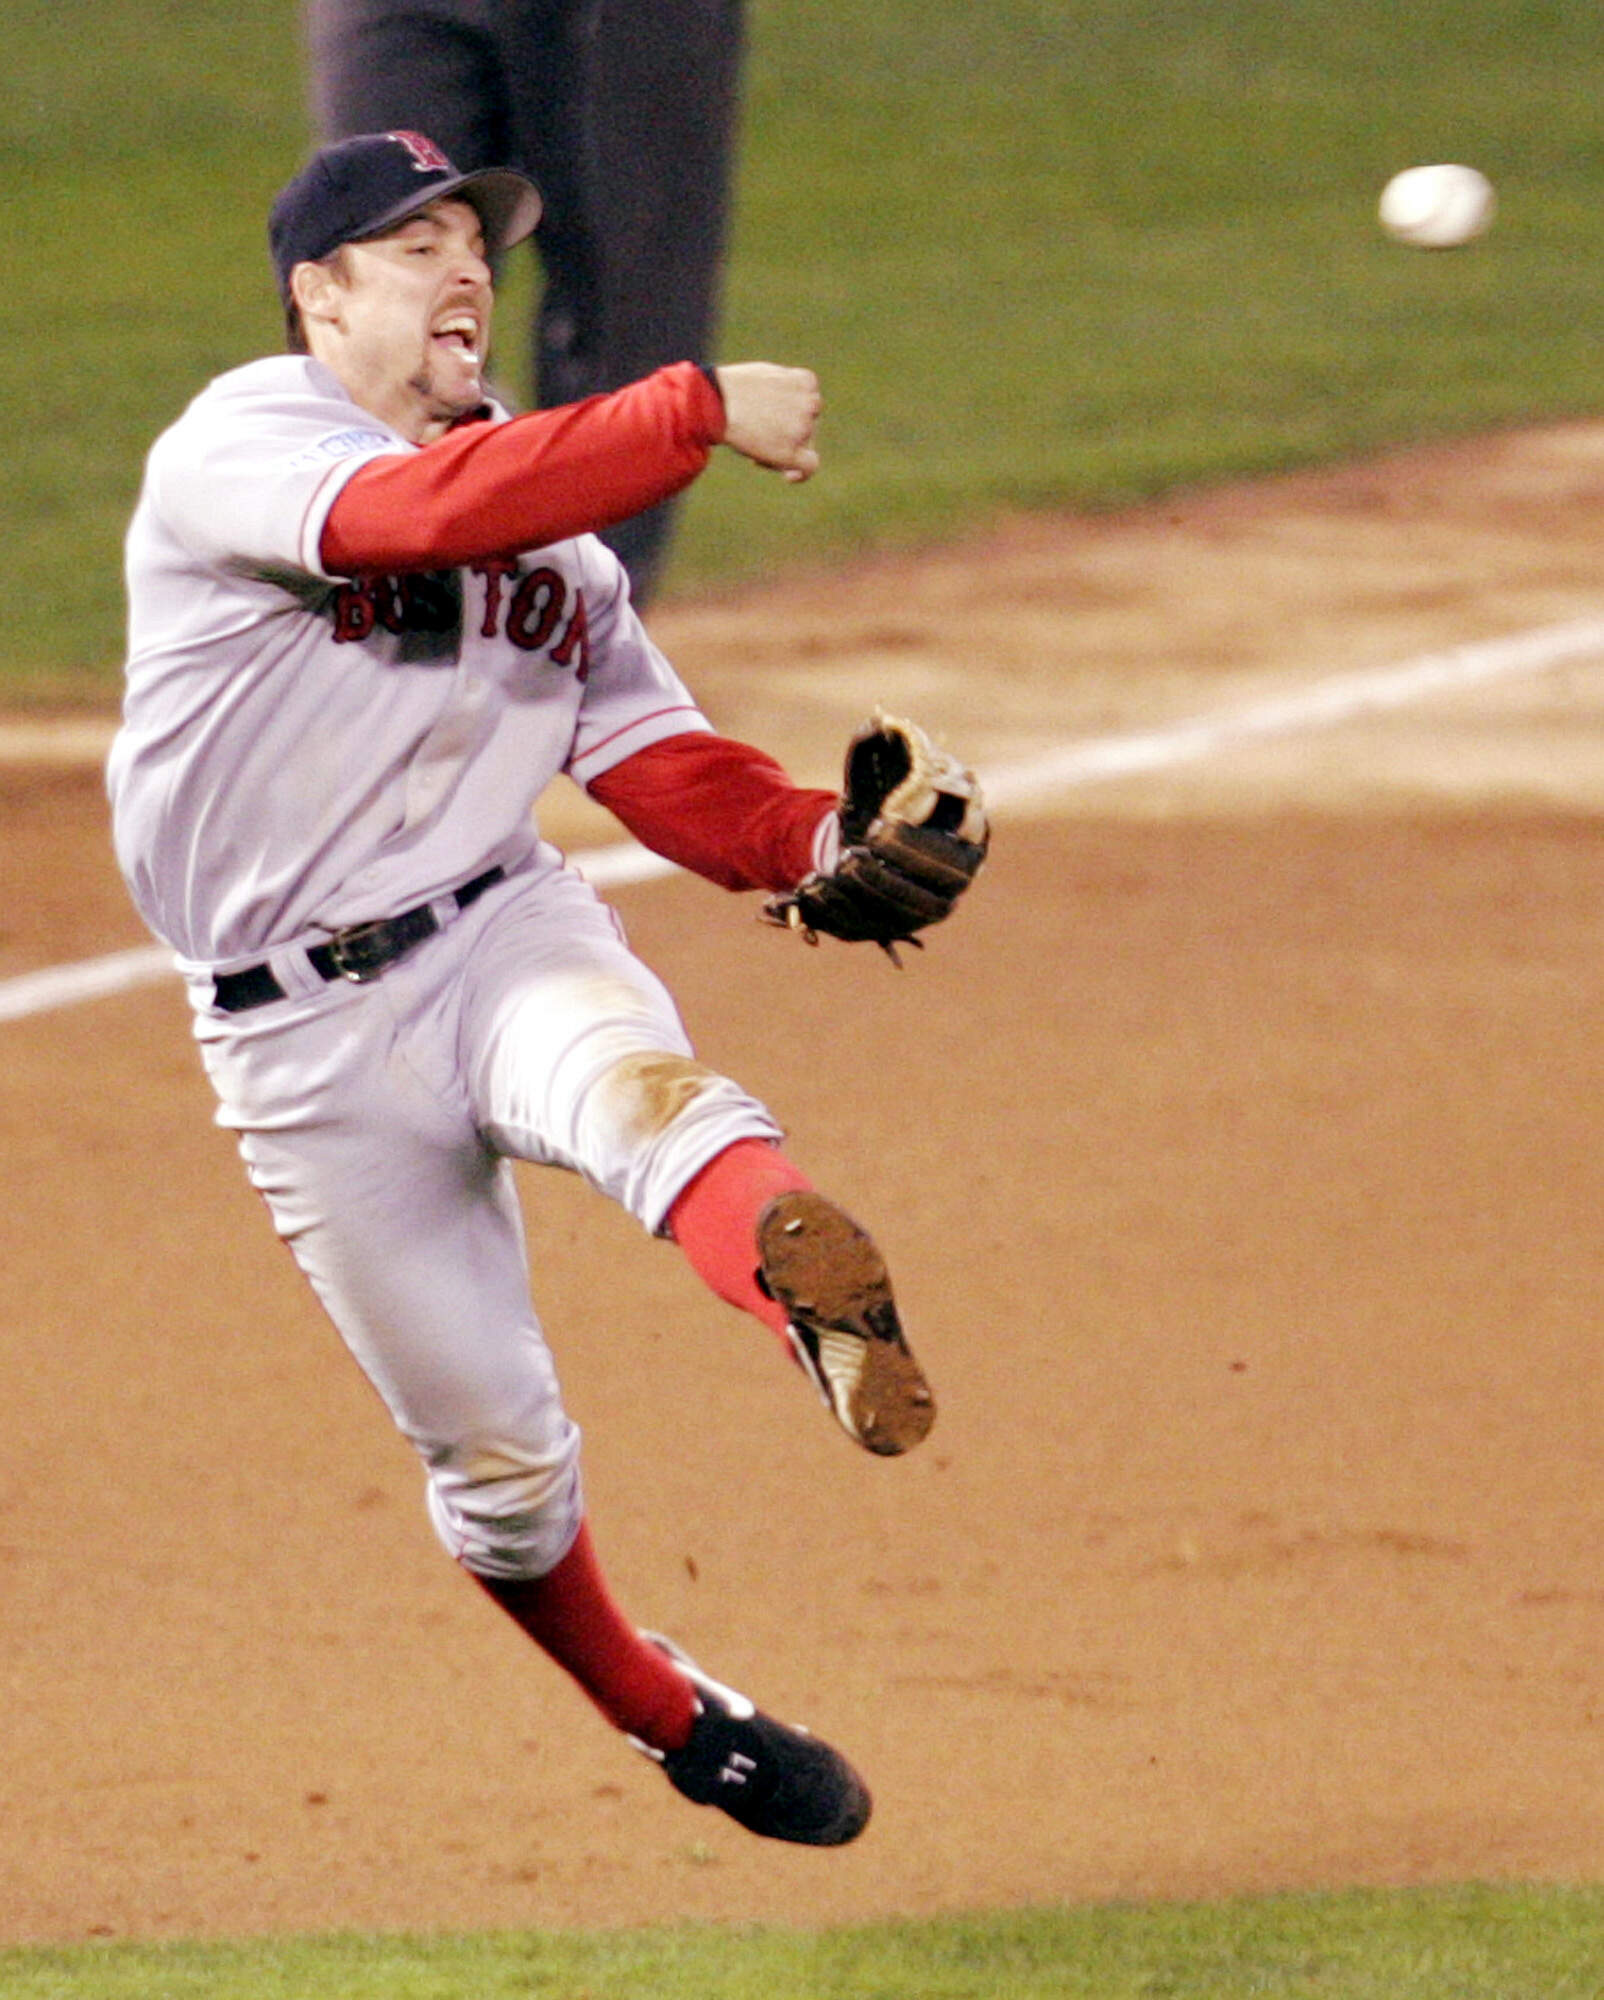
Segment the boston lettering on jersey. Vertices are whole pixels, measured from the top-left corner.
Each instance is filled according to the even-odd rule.
[[[501,635],[522,652],[546,651],[554,666],[576,666],[579,681],[589,678],[589,632],[584,596],[555,569],[542,566],[524,574],[514,559],[490,559],[470,567],[469,574],[483,582],[483,603],[477,633],[487,640]],[[369,576],[338,586],[331,599],[335,641],[342,643],[361,642],[378,630],[398,635],[409,632],[443,634],[460,629],[465,620],[457,571],[388,576]]]

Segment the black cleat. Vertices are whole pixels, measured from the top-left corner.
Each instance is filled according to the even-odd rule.
[[[631,1739],[661,1766],[674,1788],[693,1803],[715,1806],[755,1835],[801,1844],[839,1847],[861,1834],[871,1815],[871,1798],[863,1781],[839,1753],[801,1727],[782,1724],[760,1712],[748,1698],[706,1676],[674,1643],[656,1634],[644,1634],[689,1678],[699,1697],[699,1711],[685,1746],[667,1754]]]

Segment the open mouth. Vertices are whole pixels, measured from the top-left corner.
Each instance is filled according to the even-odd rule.
[[[476,365],[480,362],[481,331],[477,319],[470,313],[458,313],[443,319],[432,331],[432,339],[456,355],[464,363]]]

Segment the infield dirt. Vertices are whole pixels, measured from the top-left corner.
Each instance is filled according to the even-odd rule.
[[[211,1110],[174,985],[5,1025],[0,1412],[0,1940],[728,1919],[804,1922],[1032,1901],[1470,1878],[1604,1879],[1604,1435],[1601,928],[1604,924],[1604,664],[1586,663],[1005,814],[972,904],[906,968],[758,929],[750,906],[680,877],[614,893],[634,943],[676,990],[701,1052],[772,1102],[802,1163],[877,1233],[942,1407],[930,1444],[900,1463],[854,1454],[765,1336],[702,1295],[674,1255],[569,1181],[526,1176],[534,1284],[586,1442],[595,1532],[627,1605],[768,1705],[832,1736],[870,1776],[879,1811],[856,1847],[827,1855],[764,1846],[677,1799],[435,1549],[414,1465],[276,1245]],[[653,623],[717,722],[829,783],[846,735],[876,700],[920,719],[986,769],[1063,739],[1126,731],[1451,644],[1598,613],[1604,602],[1604,429],[1576,425],[1187,498],[1117,517],[1013,522],[962,546],[664,611]],[[94,765],[36,757],[0,765],[0,977],[142,941],[113,870]],[[601,815],[556,798],[544,823],[567,845],[607,837]]]

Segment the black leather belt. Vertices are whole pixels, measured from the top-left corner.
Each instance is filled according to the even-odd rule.
[[[393,918],[352,926],[333,935],[327,942],[308,948],[306,959],[325,982],[340,978],[367,984],[441,927],[428,903]],[[214,1003],[223,1011],[237,1014],[286,997],[285,990],[266,962],[233,973],[214,975]],[[453,893],[459,909],[465,909],[504,877],[505,870],[498,865],[469,881]]]

